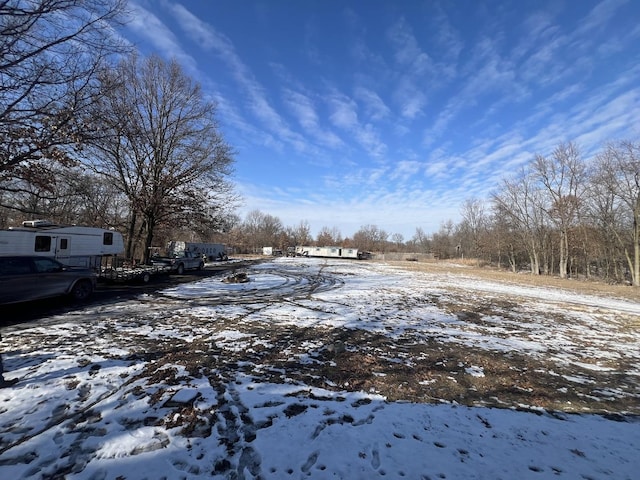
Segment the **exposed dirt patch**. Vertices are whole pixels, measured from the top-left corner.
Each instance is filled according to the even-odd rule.
[[[139,355],[154,359],[140,375],[151,385],[164,386],[155,395],[150,393],[152,403],[161,403],[166,388],[187,381],[187,377],[178,376],[172,365],[180,365],[193,378],[208,377],[211,384],[228,382],[239,372],[253,376],[260,382],[296,383],[338,391],[362,391],[381,394],[392,401],[400,400],[423,403],[451,402],[466,405],[598,413],[623,412],[640,414],[637,379],[621,372],[633,370],[632,365],[616,365],[620,374],[562,364],[545,356],[538,358],[514,351],[508,352],[471,348],[409,333],[397,338],[361,330],[300,328],[293,326],[279,326],[250,323],[241,328],[233,322],[218,321],[213,328],[220,331],[230,327],[245,335],[245,348],[240,349],[198,340],[187,344],[177,339],[164,345],[154,342],[138,343]],[[475,312],[463,310],[458,314],[481,324],[481,316]],[[612,395],[614,391],[627,393],[623,395]]]

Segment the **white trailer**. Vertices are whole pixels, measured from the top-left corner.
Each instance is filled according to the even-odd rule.
[[[228,259],[226,246],[224,244],[214,243],[203,243],[179,241],[170,241],[167,245],[167,255],[170,257],[183,252],[190,252],[202,257],[206,257],[206,261],[224,260]]]
[[[315,257],[341,258],[358,259],[363,258],[356,248],[346,248],[335,246],[316,247],[314,246],[296,246],[296,255],[300,256]]]
[[[274,247],[262,247],[262,255],[269,256],[280,256],[284,255],[284,253],[280,248]]]
[[[103,256],[124,254],[124,243],[122,235],[118,232],[106,229],[81,226],[65,226],[57,225],[41,220],[24,221],[21,227],[13,227],[6,230],[0,230],[0,256],[14,256],[18,255],[43,256],[56,259],[65,265],[99,269]]]

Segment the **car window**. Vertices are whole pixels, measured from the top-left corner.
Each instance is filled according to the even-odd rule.
[[[57,262],[47,258],[35,258],[33,259],[36,269],[36,271],[40,273],[45,273],[61,271],[61,265]]]
[[[0,275],[9,275],[26,274],[31,273],[31,266],[30,262],[28,258],[18,258],[7,257],[3,258],[0,258]]]

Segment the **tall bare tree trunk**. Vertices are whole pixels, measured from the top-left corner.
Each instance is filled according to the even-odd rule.
[[[127,239],[127,243],[125,253],[125,258],[131,259],[133,255],[133,247],[135,238],[135,227],[137,220],[137,212],[133,211],[131,215],[128,228]]]
[[[560,278],[567,278],[568,252],[568,243],[567,232],[565,228],[561,228],[560,232],[559,253],[559,274]]]
[[[634,242],[634,254],[633,263],[631,271],[632,283],[633,286],[640,286],[640,202],[638,202],[637,207],[634,213],[633,238]]]
[[[145,222],[147,226],[144,245],[143,259],[145,264],[148,264],[150,259],[151,251],[156,223],[153,217],[149,216],[145,216],[146,219]]]

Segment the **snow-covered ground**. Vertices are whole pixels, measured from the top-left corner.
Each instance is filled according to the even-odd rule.
[[[545,478],[582,479],[636,479],[640,468],[640,304],[612,298],[587,296],[568,291],[492,282],[456,273],[408,272],[377,263],[285,258],[247,268],[249,284],[224,284],[216,276],[124,301],[95,304],[33,322],[2,328],[6,378],[21,378],[14,387],[0,390],[0,478],[138,479],[223,478],[241,479],[332,478],[482,479]],[[506,384],[497,377],[498,366],[515,374]]]

